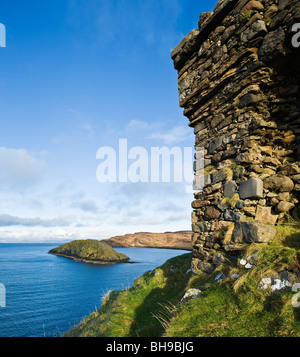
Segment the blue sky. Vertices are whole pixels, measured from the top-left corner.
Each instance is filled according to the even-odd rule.
[[[0,5],[0,22],[6,26],[6,48],[0,48],[1,75],[0,80],[0,103],[1,119],[0,142],[0,242],[12,242],[61,241],[83,238],[101,239],[115,235],[143,231],[159,232],[190,229],[190,218],[192,195],[186,192],[186,182],[178,183],[98,183],[96,173],[99,162],[96,158],[97,149],[107,145],[118,151],[119,139],[127,139],[128,147],[141,146],[150,151],[151,147],[193,147],[193,132],[178,105],[177,78],[170,55],[172,50],[197,24],[201,12],[212,11],[216,1],[174,0],[26,0],[1,0]]]

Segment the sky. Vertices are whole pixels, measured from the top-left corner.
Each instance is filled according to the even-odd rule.
[[[101,239],[128,233],[190,230],[191,202],[193,198],[190,179],[175,180],[172,169],[180,171],[186,148],[193,148],[194,135],[179,105],[176,73],[171,58],[171,51],[197,25],[200,13],[214,10],[217,1],[171,0],[0,0],[0,21],[6,28],[6,46],[0,49],[0,242],[61,242],[76,239]],[[145,159],[149,166],[153,157],[152,148],[181,149],[182,161],[178,155],[171,163],[170,180],[153,182],[150,168],[147,172]],[[102,183],[102,178],[115,170],[117,179]],[[120,170],[127,175],[127,180],[120,179]],[[157,169],[159,175],[163,171],[162,162]],[[128,148],[124,154],[124,143]]]

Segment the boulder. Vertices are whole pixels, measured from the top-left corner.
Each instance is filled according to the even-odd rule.
[[[274,31],[271,32],[266,35],[260,48],[258,52],[259,57],[265,62],[268,62],[272,60],[280,54],[284,54],[284,49],[283,44],[285,40],[285,34],[284,30],[280,27]]]
[[[288,177],[283,175],[277,175],[274,175],[267,178],[263,181],[263,186],[264,188],[272,191],[281,192],[289,192],[293,190],[294,186],[294,184],[292,180]]]
[[[263,20],[258,20],[254,23],[244,31],[241,34],[240,38],[240,42],[241,44],[245,44],[254,38],[267,33],[267,31],[265,23]]]
[[[181,300],[181,302],[183,302],[193,299],[197,298],[201,294],[201,290],[197,289],[189,289],[185,294]]]
[[[295,205],[295,204],[290,202],[284,201],[282,201],[278,203],[275,209],[276,211],[276,212],[280,213],[287,212],[296,206]]]
[[[209,220],[218,219],[221,215],[221,211],[213,206],[209,206],[205,209],[204,218],[205,220]]]
[[[225,183],[224,186],[223,191],[224,189],[224,196],[226,197],[230,197],[230,198],[234,196],[237,192],[237,185],[235,181],[229,181]]]
[[[236,243],[264,243],[268,242],[275,237],[276,233],[276,229],[269,225],[260,222],[254,221],[240,221],[235,223],[235,227],[233,231],[232,237],[232,241]]]
[[[257,178],[252,178],[240,184],[239,190],[239,194],[241,199],[252,198],[257,198],[255,199],[262,198],[263,196],[263,181]]]
[[[271,207],[265,207],[258,205],[257,207],[255,219],[257,221],[259,221],[263,223],[268,224],[274,225],[276,222],[278,218],[278,216],[271,213]]]

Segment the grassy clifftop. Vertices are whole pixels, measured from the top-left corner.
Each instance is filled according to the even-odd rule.
[[[226,262],[211,274],[200,273],[195,275],[191,270],[191,254],[187,254],[171,259],[160,267],[145,274],[136,280],[133,286],[126,290],[110,292],[103,300],[102,307],[89,316],[65,335],[70,337],[74,336],[91,337],[155,337],[159,336],[180,337],[235,336],[253,337],[268,336],[300,336],[300,307],[296,307],[300,298],[292,288],[300,279],[299,261],[300,253],[300,227],[277,227],[277,236],[272,242],[247,246],[236,262]],[[191,294],[190,298],[183,298],[187,291]]]
[[[49,253],[70,258],[76,260],[87,262],[96,263],[105,263],[124,262],[130,260],[125,254],[116,252],[112,247],[103,242],[95,240],[77,240],[62,245],[49,251]]]

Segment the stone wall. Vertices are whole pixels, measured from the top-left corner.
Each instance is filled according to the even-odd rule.
[[[195,133],[195,178],[194,182],[195,198],[192,204],[193,254],[193,268],[210,273],[228,257],[235,258],[247,244],[254,242],[266,242],[275,235],[274,225],[297,222],[300,216],[299,198],[300,194],[300,48],[294,48],[291,43],[293,25],[300,22],[300,0],[224,0],[219,2],[213,12],[201,14],[198,29],[192,30],[172,52],[172,58],[178,74],[179,102]]]

